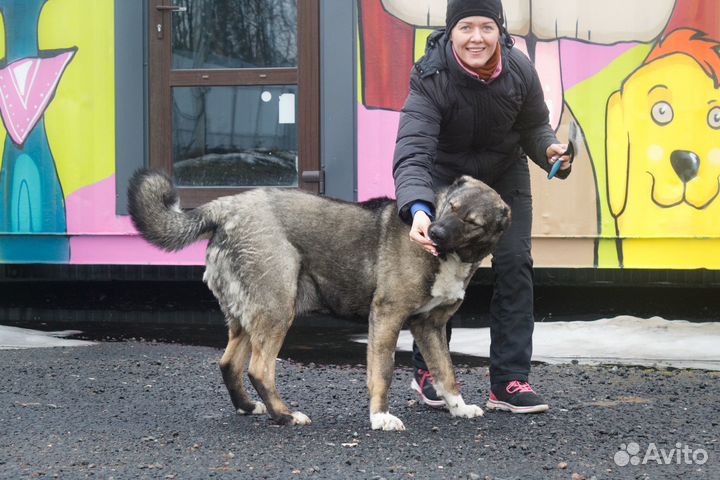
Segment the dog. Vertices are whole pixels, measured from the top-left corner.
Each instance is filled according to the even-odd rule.
[[[136,228],[149,243],[168,251],[178,250],[203,237],[209,238],[203,280],[216,297],[225,316],[230,338],[219,365],[234,407],[241,414],[269,414],[274,422],[284,425],[308,425],[311,420],[300,411],[290,411],[277,392],[275,380],[276,357],[296,315],[316,311],[369,318],[367,361],[371,429],[405,430],[401,420],[389,413],[388,392],[392,378],[396,341],[403,325],[407,323],[433,375],[436,391],[445,401],[451,416],[471,418],[483,415],[481,407],[465,404],[457,386],[446,339],[445,324],[461,304],[467,285],[483,258],[490,254],[510,222],[510,210],[497,193],[482,182],[465,175],[437,195],[437,215],[429,230],[429,236],[437,245],[439,257],[435,258],[409,239],[409,227],[399,219],[394,201],[383,199],[358,204],[328,199],[294,189],[260,188],[214,200],[193,210],[183,211],[170,178],[159,172],[141,169],[132,176],[128,192],[129,213]],[[249,379],[263,402],[252,401],[244,388],[243,375],[247,366]]]

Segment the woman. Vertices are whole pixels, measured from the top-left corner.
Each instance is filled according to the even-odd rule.
[[[512,210],[512,223],[496,247],[492,260],[495,281],[491,305],[490,398],[486,407],[520,413],[543,412],[549,407],[528,384],[532,349],[533,315],[533,279],[531,249],[532,204],[527,156],[547,172],[556,161],[562,161],[557,177],[566,179],[571,169],[571,158],[565,154],[567,145],[560,144],[548,122],[549,116],[538,75],[528,58],[516,49],[504,26],[501,0],[448,0],[446,28],[434,32],[428,39],[425,55],[415,64],[410,81],[410,92],[402,111],[394,157],[394,177],[400,218],[412,224],[410,237],[430,254],[438,255],[428,235],[428,227],[432,221],[435,192],[463,174],[467,174],[484,181],[499,193]],[[437,396],[422,356],[414,344],[415,375],[412,384],[424,403],[438,408],[445,402]]]

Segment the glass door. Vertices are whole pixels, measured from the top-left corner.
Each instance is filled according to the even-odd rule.
[[[318,0],[157,0],[150,5],[151,65],[150,105],[151,131],[151,164],[170,173],[179,188],[184,206],[194,206],[215,197],[258,186],[299,187],[318,192],[321,178],[319,161]]]

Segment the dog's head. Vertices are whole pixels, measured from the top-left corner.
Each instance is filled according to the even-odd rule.
[[[497,193],[484,183],[469,176],[463,176],[457,180],[447,189],[438,194],[437,203],[436,219],[431,225],[428,232],[429,236],[435,243],[440,254],[456,253],[463,262],[472,263],[480,261],[494,250],[496,244],[510,223],[510,209]]]

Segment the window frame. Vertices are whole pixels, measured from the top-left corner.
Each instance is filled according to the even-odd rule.
[[[149,165],[172,175],[172,91],[173,87],[221,86],[298,85],[298,110],[296,115],[298,131],[298,187],[313,193],[320,193],[322,178],[320,166],[320,20],[320,0],[297,0],[297,12],[298,66],[294,68],[172,70],[171,29],[173,15],[182,13],[173,13],[172,0],[157,0],[148,3],[149,74],[148,97],[149,119]],[[183,207],[192,208],[219,197],[238,193],[256,187],[178,187]]]

